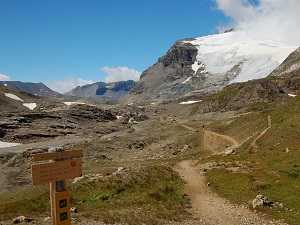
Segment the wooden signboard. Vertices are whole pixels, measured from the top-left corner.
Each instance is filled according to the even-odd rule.
[[[70,192],[68,191],[64,191],[60,192],[56,192],[55,194],[56,210],[57,225],[69,225],[71,224],[70,209]]]
[[[76,159],[61,161],[51,162],[40,164],[32,165],[32,184],[34,185],[47,184],[45,183],[55,182],[68,179],[73,179],[73,178],[82,176],[82,160],[83,159],[80,158]]]
[[[33,161],[36,162],[43,161],[47,161],[47,162],[31,165],[32,175],[32,184],[35,185],[50,183],[50,192],[51,212],[51,216],[53,225],[71,225],[70,208],[70,195],[69,191],[66,191],[65,180],[67,179],[71,179],[82,176],[82,162],[83,150],[75,150],[71,151],[52,152],[37,154],[33,156]]]
[[[83,157],[83,151],[81,150],[74,150],[70,151],[66,151],[56,152],[42,153],[34,155],[33,156],[33,161],[35,162],[39,161],[52,160],[65,159],[70,158],[74,158]]]

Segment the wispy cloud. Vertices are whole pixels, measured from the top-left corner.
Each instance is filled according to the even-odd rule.
[[[93,81],[89,80],[78,79],[78,78],[67,77],[62,80],[54,81],[47,81],[43,83],[51,89],[62,94],[67,92],[78,86],[81,86],[94,83]]]
[[[242,30],[247,31],[247,36],[251,38],[265,38],[283,42],[294,45],[300,45],[300,32],[299,28],[300,18],[300,0],[215,0],[218,9],[222,11],[227,16],[231,18],[232,22],[225,27],[220,27],[220,31],[233,27]]]
[[[4,74],[0,74],[0,81],[11,81],[11,78],[8,76]]]
[[[142,73],[136,70],[125,67],[118,67],[114,68],[105,66],[106,67],[101,68],[100,70],[106,73],[107,73],[107,75],[104,80],[108,83],[111,82],[121,81],[132,80],[136,81],[139,80],[141,74]]]

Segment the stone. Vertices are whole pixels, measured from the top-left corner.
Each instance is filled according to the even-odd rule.
[[[257,195],[255,199],[254,198],[252,202],[252,206],[254,209],[258,206],[264,205],[265,206],[273,206],[273,202],[271,201],[266,197],[260,194],[258,195]]]
[[[33,221],[33,219],[28,218],[24,216],[19,216],[13,219],[13,221],[14,224],[25,222],[27,223]]]
[[[70,212],[73,213],[78,213],[78,211],[76,207],[71,207]]]

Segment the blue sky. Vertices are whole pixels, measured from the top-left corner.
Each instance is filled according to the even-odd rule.
[[[75,82],[75,78],[84,81],[111,81],[119,75],[110,78],[106,77],[114,71],[118,73],[123,67],[123,73],[135,71],[142,72],[156,62],[158,58],[164,55],[175,41],[180,39],[217,33],[217,26],[221,25],[226,22],[225,14],[218,10],[214,1],[208,0],[0,0],[0,27],[1,31],[0,44],[0,74],[8,76],[11,80],[29,82],[43,82],[47,83],[59,81]]]
[[[133,79],[137,80],[141,72],[156,63],[158,59],[166,53],[176,40],[218,33],[218,28],[228,28],[232,27],[251,30],[251,35],[260,34],[265,37],[292,38],[300,41],[299,20],[300,0],[294,0],[0,0],[0,80],[8,80],[28,82],[43,82],[55,91],[64,92],[73,88],[78,85],[102,81],[108,82],[120,80]]]

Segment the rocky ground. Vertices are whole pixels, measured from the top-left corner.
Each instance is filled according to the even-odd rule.
[[[1,141],[27,143],[14,147],[0,149],[0,193],[15,187],[30,184],[30,168],[32,155],[41,152],[45,152],[49,146],[65,146],[69,148],[77,142],[87,142],[89,147],[84,154],[85,169],[87,173],[93,173],[92,164],[100,160],[112,160],[130,165],[134,162],[142,163],[145,159],[158,160],[171,160],[179,155],[183,158],[196,153],[195,142],[184,143],[179,140],[184,137],[194,139],[200,138],[203,134],[205,154],[209,155],[223,153],[230,146],[234,148],[240,143],[229,136],[222,135],[202,128],[201,124],[190,126],[186,117],[193,105],[182,106],[177,103],[169,103],[169,105],[156,105],[124,106],[120,107],[114,106],[107,106],[103,107],[83,105],[79,105],[52,110],[27,113],[9,113],[1,115],[0,126],[3,134]],[[182,160],[174,168],[186,183],[186,191],[191,200],[191,219],[184,222],[165,221],[160,224],[173,225],[191,225],[240,224],[271,224],[284,225],[284,222],[265,219],[250,211],[248,207],[233,205],[221,198],[211,191],[202,172],[203,168],[197,163],[197,159],[192,160]],[[41,218],[40,220],[30,222],[37,224],[52,224],[48,219]],[[202,119],[217,118],[221,115],[215,113],[203,115]],[[79,222],[74,224],[91,224],[104,225],[102,222]],[[234,113],[223,113],[222,116],[233,116]],[[0,224],[12,224],[8,222],[0,222]]]

